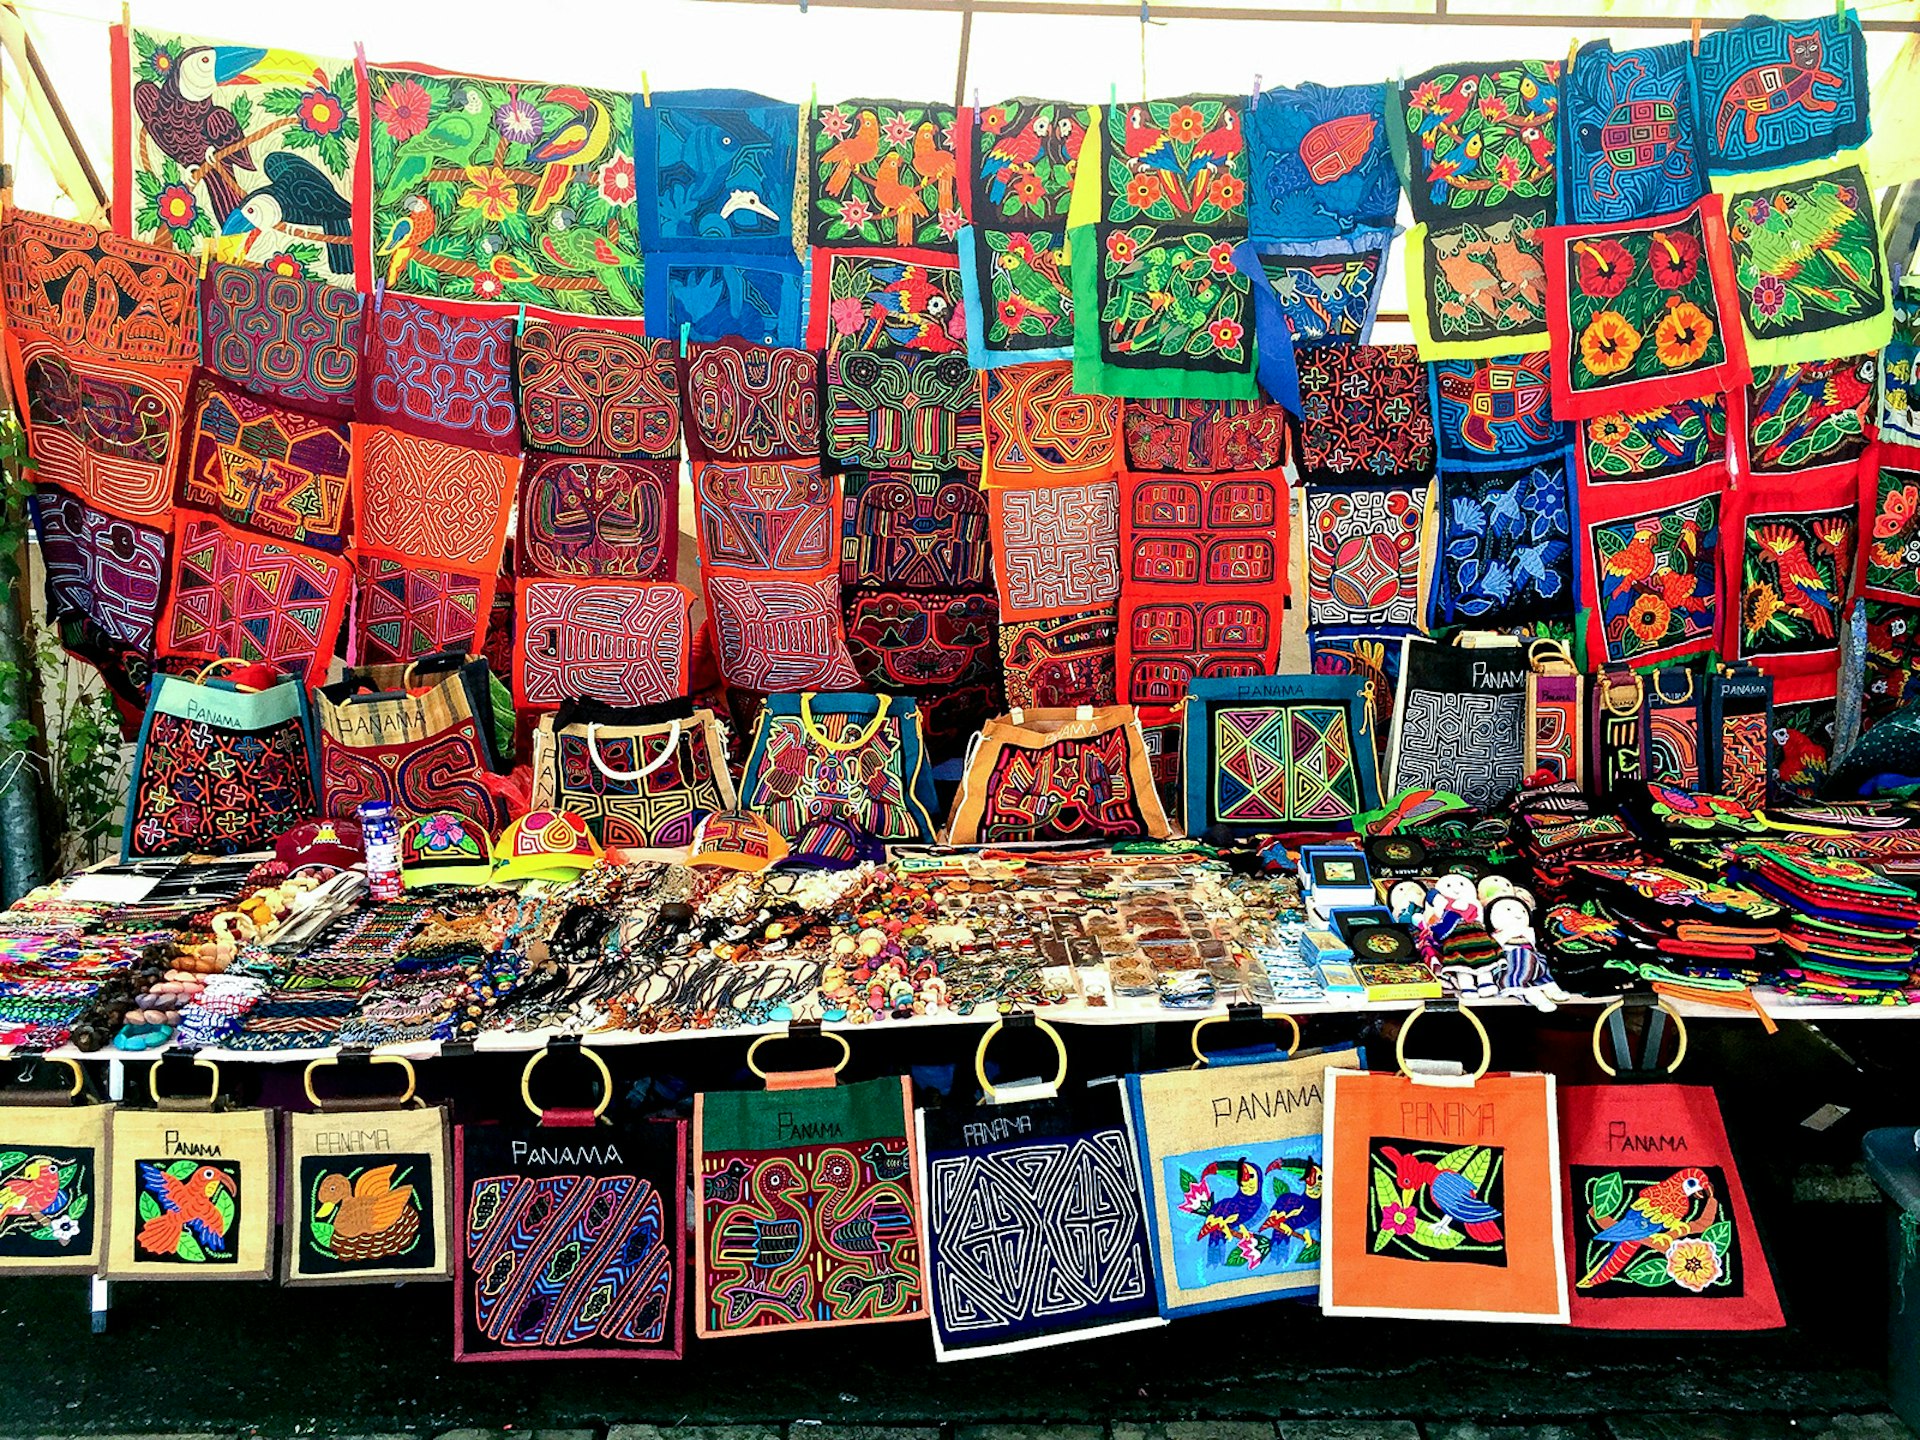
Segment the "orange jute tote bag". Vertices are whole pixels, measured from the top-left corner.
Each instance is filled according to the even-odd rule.
[[[1328,1070],[1325,1090],[1326,1240],[1319,1287],[1325,1314],[1567,1324],[1569,1320],[1554,1081],[1545,1074],[1489,1074],[1490,1048],[1484,1027],[1466,1006],[1457,1007],[1479,1034],[1484,1054],[1471,1074],[1439,1073],[1436,1065],[1406,1059],[1407,1038],[1427,1006],[1414,1010],[1400,1033],[1398,1073]]]

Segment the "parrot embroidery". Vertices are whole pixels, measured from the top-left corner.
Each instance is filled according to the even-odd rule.
[[[139,1181],[137,1252],[144,1256],[202,1262],[237,1259],[231,1238],[239,1220],[237,1167],[177,1161],[165,1166],[147,1160],[137,1162]]]
[[[65,1161],[45,1153],[12,1151],[0,1157],[0,1240],[52,1241],[61,1248],[69,1247],[81,1233],[80,1221],[88,1209],[90,1197],[80,1191],[81,1163],[74,1158]]]
[[[1207,1258],[1210,1265],[1223,1263],[1228,1244],[1254,1229],[1268,1207],[1264,1197],[1262,1171],[1246,1158],[1209,1163],[1201,1173],[1199,1181],[1211,1191],[1210,1179],[1216,1174],[1227,1173],[1233,1175],[1234,1185],[1228,1195],[1214,1200],[1197,1233],[1207,1241]]]
[[[1595,1214],[1592,1243],[1607,1247],[1605,1253],[1576,1284],[1577,1289],[1592,1289],[1618,1277],[1644,1249],[1664,1250],[1677,1240],[1705,1229],[1716,1216],[1718,1208],[1710,1178],[1698,1167],[1689,1167],[1641,1190],[1622,1212],[1611,1218]]]
[[[1505,1237],[1501,1227],[1502,1211],[1482,1197],[1477,1186],[1462,1174],[1400,1151],[1391,1146],[1381,1146],[1378,1153],[1393,1166],[1395,1182],[1403,1192],[1427,1190],[1442,1219],[1435,1223],[1440,1229],[1456,1223],[1469,1239],[1482,1244],[1500,1244]]]

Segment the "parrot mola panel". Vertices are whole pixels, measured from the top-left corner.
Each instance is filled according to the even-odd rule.
[[[110,1223],[106,1273],[109,1279],[174,1281],[264,1279],[271,1278],[276,1165],[273,1112],[259,1109],[115,1109],[111,1119]]]
[[[0,1273],[94,1273],[99,1267],[106,1229],[102,1207],[102,1175],[108,1157],[108,1106],[41,1104],[0,1107]]]

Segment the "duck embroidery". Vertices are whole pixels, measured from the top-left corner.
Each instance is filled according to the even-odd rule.
[[[332,1172],[322,1177],[316,1190],[315,1219],[333,1224],[330,1249],[336,1259],[351,1262],[368,1262],[404,1253],[417,1237],[421,1226],[413,1185],[394,1185],[396,1165],[385,1165],[366,1171],[353,1180],[346,1173]]]

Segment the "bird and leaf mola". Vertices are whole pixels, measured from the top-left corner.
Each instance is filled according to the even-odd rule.
[[[641,309],[642,262],[637,233],[631,106],[610,92],[571,86],[498,81],[377,68],[370,68],[373,254],[380,278],[397,293],[531,303],[578,314],[638,314]]]
[[[237,1264],[236,1244],[240,1209],[239,1166],[233,1163],[205,1163],[188,1160],[161,1162],[143,1160],[136,1162],[138,1184],[136,1258],[197,1264]]]
[[[1504,1263],[1506,1237],[1503,1204],[1504,1154],[1499,1146],[1470,1145],[1445,1150],[1402,1143],[1373,1143],[1371,1150],[1370,1230],[1372,1251],[1420,1260],[1461,1260]]]
[[[1183,1196],[1177,1210],[1199,1220],[1188,1241],[1203,1252],[1205,1267],[1254,1270],[1268,1261],[1296,1266],[1316,1264],[1320,1257],[1322,1173],[1318,1160],[1309,1155],[1283,1155],[1263,1165],[1245,1155],[1212,1159],[1197,1173],[1182,1166],[1177,1173]],[[1275,1246],[1292,1246],[1291,1252],[1274,1256]]]
[[[92,1167],[73,1151],[56,1154],[30,1150],[0,1150],[0,1254],[32,1253],[46,1247],[68,1249],[80,1238],[92,1198],[86,1185]]]
[[[308,278],[345,282],[353,273],[351,181],[357,138],[357,86],[353,66],[284,50],[199,42],[135,29],[131,93],[134,177],[139,195],[134,227],[139,236],[189,252],[207,244],[217,259],[295,268]]]
[[[1575,1182],[1580,1185],[1582,1206],[1576,1233],[1581,1248],[1574,1284],[1577,1290],[1596,1291],[1608,1285],[1628,1285],[1650,1290],[1681,1288],[1694,1292],[1735,1283],[1731,1258],[1735,1227],[1723,1207],[1715,1172],[1694,1166],[1674,1170],[1631,1171],[1575,1168]],[[1696,1248],[1702,1243],[1714,1254],[1704,1272],[1673,1263],[1675,1248]]]
[[[416,1187],[408,1182],[412,1174],[393,1163],[353,1170],[326,1170],[316,1176],[309,1200],[308,1231],[317,1251],[344,1263],[373,1263],[407,1254],[420,1238],[422,1208]]]

